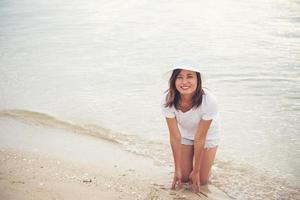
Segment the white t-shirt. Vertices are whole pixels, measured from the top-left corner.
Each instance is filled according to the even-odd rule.
[[[178,125],[178,127],[182,137],[188,139],[193,140],[198,127],[198,125],[201,119],[206,120],[213,120],[208,130],[206,141],[219,139],[219,131],[220,127],[219,118],[219,114],[217,108],[216,98],[209,92],[205,89],[205,93],[202,97],[202,104],[196,108],[194,107],[184,113],[180,110],[176,110],[174,106],[170,107],[165,107],[166,94],[164,94],[161,103],[162,112],[165,117],[170,118],[176,118]]]

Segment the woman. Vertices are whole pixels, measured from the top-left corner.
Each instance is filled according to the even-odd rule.
[[[198,192],[200,188],[200,185],[207,184],[211,173],[211,168],[215,158],[219,140],[219,116],[215,98],[207,90],[203,90],[200,71],[192,65],[182,64],[173,68],[171,76],[169,80],[169,89],[167,90],[162,102],[162,110],[163,114],[166,118],[170,136],[170,142],[173,154],[175,169],[174,178],[172,184],[173,189],[181,185],[182,182],[190,182],[194,192]]]

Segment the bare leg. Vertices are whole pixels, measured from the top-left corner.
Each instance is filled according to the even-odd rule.
[[[210,176],[211,174],[211,168],[213,164],[215,157],[217,149],[217,147],[216,147],[205,150],[204,149],[203,155],[203,159],[201,160],[200,175],[200,181],[201,185],[207,184]]]
[[[193,168],[193,164],[194,146],[192,145],[183,145],[182,143],[181,148],[181,162],[182,182],[188,182],[189,180],[189,176]]]

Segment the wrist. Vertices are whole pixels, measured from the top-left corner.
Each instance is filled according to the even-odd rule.
[[[180,167],[176,167],[175,165],[175,171],[181,171],[181,168]]]
[[[194,168],[193,171],[195,173],[200,173],[200,168],[198,169],[199,168]]]

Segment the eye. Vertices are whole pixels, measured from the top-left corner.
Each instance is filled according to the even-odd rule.
[[[177,79],[182,79],[184,77],[181,76],[177,76]]]
[[[187,78],[194,78],[194,76],[190,75],[188,75]]]

